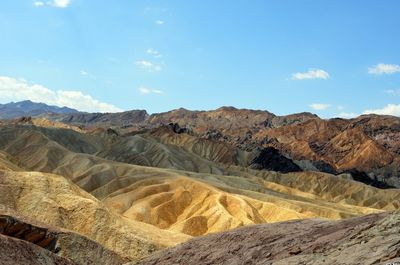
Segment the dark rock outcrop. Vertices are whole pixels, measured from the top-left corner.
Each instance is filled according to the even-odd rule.
[[[261,150],[259,154],[251,161],[250,167],[254,169],[265,170],[269,170],[281,172],[285,173],[290,172],[297,172],[302,171],[301,168],[290,159],[284,156],[276,149],[272,147],[268,147]]]
[[[185,133],[189,133],[192,131],[186,127],[182,127],[177,123],[169,123],[168,125],[171,130],[175,133],[180,134]]]

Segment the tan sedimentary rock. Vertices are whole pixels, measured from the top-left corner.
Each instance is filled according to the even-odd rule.
[[[185,241],[188,237],[161,230],[149,225],[126,219],[113,213],[95,198],[61,176],[41,173],[29,172],[0,171],[0,188],[1,192],[0,203],[1,207],[8,208],[22,215],[49,225],[70,230],[85,236],[94,241],[115,252],[123,258],[133,260],[148,255],[159,248],[173,245]]]

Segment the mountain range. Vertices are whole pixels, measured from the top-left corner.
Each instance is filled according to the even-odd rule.
[[[5,104],[0,104],[0,119],[14,119],[23,116],[36,116],[48,113],[49,114],[60,114],[75,113],[79,111],[71,108],[64,107],[50,106],[46,104],[42,103],[35,103],[29,100],[18,102],[13,102]]]
[[[57,264],[377,264],[397,261],[400,251],[399,223],[400,193],[400,118],[391,116],[366,115],[351,119],[322,119],[311,113],[278,116],[266,111],[224,107],[209,111],[194,111],[179,109],[163,113],[149,114],[142,109],[118,113],[85,113],[66,108],[55,108],[41,103],[23,102],[0,105],[0,191],[0,245],[8,251],[0,253],[0,257],[4,264]]]
[[[30,117],[39,117],[47,120],[81,128],[92,133],[98,133],[102,130],[115,133],[121,141],[115,143],[124,145],[123,140],[128,136],[145,134],[160,138],[164,144],[172,144],[191,149],[186,144],[178,144],[179,140],[190,141],[194,146],[194,153],[199,152],[198,147],[202,142],[206,146],[223,146],[226,154],[210,157],[205,150],[199,155],[215,162],[231,164],[259,169],[267,169],[284,172],[303,171],[309,170],[337,174],[347,173],[354,179],[380,188],[400,187],[400,118],[392,116],[365,115],[352,119],[322,119],[312,113],[301,113],[284,116],[277,116],[267,111],[240,109],[225,107],[209,111],[190,111],[183,108],[163,113],[149,114],[143,110],[135,110],[118,113],[84,113],[65,108],[54,108],[40,103],[23,102],[3,105],[6,113],[13,112],[14,106],[27,106],[25,111],[15,112],[14,118],[25,116],[17,113],[28,113]],[[133,162],[131,156],[115,158],[122,162]],[[170,138],[162,135],[173,133],[178,139],[171,143]],[[153,165],[148,162],[144,165]]]

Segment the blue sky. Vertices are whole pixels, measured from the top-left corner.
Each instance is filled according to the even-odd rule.
[[[313,0],[282,0],[160,1],[46,0],[41,1],[19,0],[5,0],[0,2],[0,103],[28,99],[90,111],[114,111],[134,109],[145,109],[152,113],[182,107],[190,109],[213,109],[226,105],[242,108],[262,109],[281,114],[309,111],[324,117],[353,116],[367,112],[400,115],[400,36],[399,1]]]

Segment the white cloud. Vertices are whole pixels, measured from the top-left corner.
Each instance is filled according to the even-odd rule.
[[[52,105],[61,106],[59,107],[65,106],[83,111],[94,112],[118,112],[123,110],[107,103],[101,102],[93,98],[89,95],[86,95],[79,91],[68,91],[62,90],[54,91],[41,85],[35,84],[30,84],[26,81],[22,79],[17,79],[0,75],[0,100],[4,102],[14,101],[29,100],[36,102],[40,102]]]
[[[35,1],[34,4],[34,6],[39,7],[44,6],[44,2],[40,1]]]
[[[147,88],[144,87],[140,87],[139,89],[140,93],[145,94],[150,94],[151,92],[151,90]]]
[[[144,87],[140,87],[139,90],[140,93],[143,94],[163,94],[165,93],[161,90],[157,89],[153,89]]]
[[[296,80],[300,80],[319,79],[326,79],[330,78],[330,77],[329,73],[323,70],[319,69],[310,69],[306,72],[300,73],[302,72],[300,72],[292,74],[292,78],[290,79]]]
[[[48,1],[45,3],[42,1],[34,1],[34,6],[39,7],[41,7],[45,5],[46,4],[47,6],[51,6],[59,8],[65,8],[69,6],[71,2],[71,0],[51,0],[53,1]]]
[[[389,104],[384,107],[380,109],[376,109],[368,110],[364,111],[363,114],[374,114],[387,115],[400,116],[400,103],[399,105],[393,104]]]
[[[313,104],[308,105],[313,109],[316,110],[324,110],[330,107],[332,105],[319,103],[315,103]]]
[[[368,71],[369,74],[377,74],[375,75],[390,74],[399,73],[400,71],[400,65],[392,64],[388,64],[380,63],[368,69]]]
[[[146,50],[146,53],[151,55],[155,58],[160,58],[162,57],[162,53],[161,55],[158,51],[151,48],[150,48]]]
[[[53,0],[50,4],[50,5],[61,8],[65,8],[68,7],[69,3],[70,5],[71,0]]]
[[[160,66],[149,61],[143,60],[135,62],[137,63],[135,64],[141,67],[141,68],[146,70],[150,72],[157,72],[162,70],[161,66]]]
[[[339,114],[338,117],[347,119],[354,118],[358,116],[356,113],[343,112]]]
[[[84,75],[88,75],[88,73],[86,71],[82,70],[81,69],[80,74],[86,76]]]
[[[165,21],[161,20],[156,20],[155,22],[156,24],[161,25],[165,24]]]

